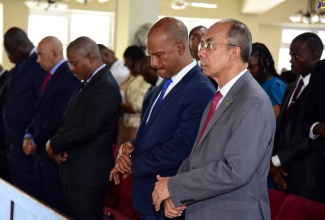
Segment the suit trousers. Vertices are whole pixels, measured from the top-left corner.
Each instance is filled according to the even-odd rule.
[[[46,153],[45,149],[40,149],[36,152],[35,159],[35,171],[37,184],[39,191],[40,199],[52,207],[65,214],[68,214],[64,199],[63,190],[59,173],[59,169],[58,164],[53,161]]]
[[[64,188],[64,193],[65,199],[68,209],[70,216],[75,220],[98,220],[103,219],[103,211],[105,194],[107,189],[106,184],[105,186],[93,188],[84,188],[80,189]]]
[[[8,153],[8,160],[10,168],[12,180],[12,184],[34,197],[39,198],[38,190],[36,184],[36,180],[34,170],[34,157],[25,155],[22,149],[23,143],[24,129],[17,129],[13,136],[17,137],[8,143],[7,155]]]

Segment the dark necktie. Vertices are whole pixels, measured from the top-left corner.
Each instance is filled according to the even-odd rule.
[[[166,80],[161,91],[160,95],[157,100],[154,107],[153,108],[152,112],[154,111],[156,107],[158,107],[163,99],[163,98],[168,87],[172,81],[173,80],[169,78],[169,79]]]
[[[212,100],[208,114],[208,115],[204,124],[200,133],[199,138],[197,143],[199,143],[206,128],[214,113],[216,109],[218,103],[223,96],[222,95],[219,90],[214,96]]]
[[[286,111],[286,119],[287,117],[292,110],[292,108],[294,105],[297,99],[299,94],[301,91],[302,87],[304,84],[302,79],[301,78],[296,88],[292,97],[292,99],[288,106],[287,110]]]
[[[282,136],[283,134],[282,129],[287,123],[290,117],[291,112],[300,92],[301,92],[302,87],[304,84],[302,79],[301,78],[293,94],[291,102],[289,103],[287,108],[285,112],[284,113],[283,119],[280,121],[280,125],[277,132],[279,134],[278,137],[276,137],[274,141],[274,145],[273,154],[276,155],[278,151],[278,150],[281,146],[280,145],[280,140],[282,140]]]
[[[41,90],[43,93],[52,75],[50,74],[52,73],[47,73],[46,77],[45,77]]]

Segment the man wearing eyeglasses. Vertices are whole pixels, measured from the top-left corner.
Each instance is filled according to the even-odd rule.
[[[260,86],[247,70],[248,60],[252,47],[251,34],[247,26],[241,22],[233,19],[224,19],[211,26],[201,40],[198,53],[201,60],[201,68],[206,75],[216,80],[219,86],[218,91],[204,112],[197,138],[190,155],[181,165],[176,176],[170,177],[159,176],[152,197],[155,208],[159,210],[162,202],[164,202],[166,216],[171,218],[179,216],[186,208],[185,219],[193,220],[230,219],[241,219],[245,220],[258,219],[270,219],[270,211],[267,187],[267,179],[270,157],[272,150],[275,125],[275,117],[270,100]]]
[[[110,72],[108,67],[102,62],[98,46],[93,40],[87,37],[79,37],[68,45],[67,52],[67,57],[69,61],[71,70],[76,74],[77,78],[84,81],[72,96],[67,108],[61,124],[57,132],[50,140],[47,144],[47,153],[51,157],[59,164],[60,174],[66,203],[73,219],[97,220],[103,218],[103,213],[104,197],[106,192],[108,181],[107,174],[114,166],[114,159],[112,146],[116,138],[118,116],[121,99],[118,85]]]

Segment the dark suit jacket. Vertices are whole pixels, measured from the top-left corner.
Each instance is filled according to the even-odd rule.
[[[0,150],[4,149],[5,148],[4,131],[3,116],[2,118],[4,105],[5,98],[8,82],[10,75],[11,72],[10,71],[6,71],[1,75],[0,80],[0,117],[1,115],[0,122]]]
[[[78,88],[72,97],[66,110],[63,121],[54,137],[49,139],[54,153],[59,153],[65,151],[68,153],[68,160],[60,165],[60,174],[63,186],[67,188],[80,188],[101,187],[108,182],[108,175],[114,164],[114,160],[112,148],[115,139],[119,109],[121,99],[118,85],[110,72],[108,67],[104,67],[93,77],[85,88],[84,87],[80,93]]]
[[[147,125],[146,122],[152,105],[162,88],[164,82],[156,89],[136,135],[136,139],[131,142],[136,146],[133,154],[132,171],[133,176],[132,197],[134,206],[139,212],[152,215],[156,214],[152,201],[151,195],[156,181],[156,175],[167,176],[172,176],[176,174],[178,168],[183,160],[188,156],[190,152],[196,137],[201,117],[206,106],[215,93],[215,89],[209,80],[202,73],[198,65],[190,70],[174,88],[170,91],[151,115]],[[159,214],[163,215],[163,211]]]
[[[68,103],[70,99],[72,94],[77,87],[81,83],[73,74],[68,66],[67,62],[63,62],[58,68],[51,78],[44,91],[37,103],[32,122],[26,133],[29,133],[33,135],[33,141],[35,142],[39,149],[45,149],[45,145],[48,140],[54,135],[58,128],[61,122]]]
[[[303,134],[301,130],[303,116],[306,107],[307,95],[310,86],[308,85],[302,92],[291,109],[290,108],[290,113],[286,114],[287,108],[298,81],[296,81],[289,85],[286,90],[284,96],[281,107],[281,111],[277,120],[277,126],[275,138],[275,143],[273,155],[278,155],[282,166],[288,173],[288,176],[284,178],[287,184],[287,193],[294,194],[301,196],[306,197],[305,192],[315,187],[315,156],[316,149],[314,145],[310,145],[307,139]],[[310,200],[314,198],[308,196]]]
[[[306,110],[305,110],[302,129],[305,136],[309,138],[310,127],[316,122],[325,122],[325,88],[324,84],[325,80],[325,60],[321,60],[315,65],[310,78],[308,95],[306,105]],[[311,141],[312,144],[316,144],[318,149],[316,162],[315,169],[316,176],[315,191],[315,201],[325,203],[325,143],[325,139],[319,136],[315,141]]]
[[[11,143],[15,142],[18,145],[22,146],[23,136],[25,131],[28,127],[31,121],[36,104],[40,94],[40,90],[44,80],[46,73],[40,66],[36,61],[37,57],[36,53],[31,54],[25,62],[18,65],[14,68],[9,80],[5,100],[4,109],[4,113],[5,135],[8,142]]]

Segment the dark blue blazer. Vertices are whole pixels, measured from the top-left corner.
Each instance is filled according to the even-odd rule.
[[[152,215],[163,215],[163,211],[157,214],[152,203],[152,193],[156,179],[156,175],[167,176],[171,176],[175,175],[181,163],[190,153],[196,138],[201,118],[205,108],[215,93],[215,89],[211,82],[204,76],[199,66],[195,65],[165,97],[160,104],[151,115],[147,125],[146,122],[152,105],[161,90],[164,82],[156,89],[136,135],[136,139],[131,141],[135,147],[133,154],[132,170],[133,178],[132,196],[134,205],[137,210],[142,213]]]
[[[26,129],[29,125],[31,121],[36,104],[40,94],[40,90],[44,80],[46,73],[40,66],[36,61],[37,57],[36,53],[32,53],[22,64],[16,65],[9,79],[5,100],[3,118],[4,116],[5,132],[8,143],[16,142],[21,148],[23,140],[22,137]]]
[[[25,133],[29,133],[33,135],[33,140],[38,147],[38,149],[45,149],[45,145],[48,140],[54,135],[58,128],[61,122],[66,108],[71,96],[73,92],[77,87],[81,83],[74,75],[71,71],[66,61],[60,65],[51,78],[47,85],[45,90],[39,99],[35,109],[33,119],[31,124]]]

